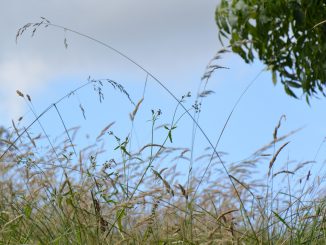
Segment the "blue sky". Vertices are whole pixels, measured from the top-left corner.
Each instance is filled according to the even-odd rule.
[[[45,3],[38,1],[31,1],[27,3],[0,0],[0,27],[2,31],[0,58],[0,121],[5,127],[10,127],[12,119],[17,120],[19,116],[26,115],[23,123],[27,124],[33,118],[23,100],[16,95],[16,88],[31,95],[35,108],[38,113],[65,94],[86,81],[87,77],[112,79],[122,84],[136,103],[141,98],[146,74],[133,65],[105,48],[70,33],[55,29],[40,30],[32,40],[27,34],[16,45],[14,40],[17,29],[28,22],[38,21],[40,16],[45,16],[53,22],[83,32],[110,44],[130,56],[156,76],[178,97],[190,91],[195,95],[202,76],[209,61],[221,47],[218,42],[214,16],[215,1],[208,0],[200,3],[192,0],[154,2],[149,0],[133,1],[72,1],[68,3],[61,1],[49,1]],[[248,91],[236,109],[224,134],[218,149],[230,153],[226,158],[230,161],[235,161],[245,158],[262,146],[271,141],[274,128],[282,114],[286,115],[286,121],[283,121],[279,134],[284,134],[301,127],[305,127],[290,138],[291,142],[284,152],[279,164],[287,158],[298,161],[313,160],[316,152],[326,135],[325,98],[313,99],[310,107],[302,100],[296,100],[284,94],[282,84],[272,85],[270,72],[263,72]],[[92,139],[110,122],[117,121],[112,129],[121,136],[125,136],[131,128],[129,114],[134,108],[122,94],[107,87],[104,102],[99,104],[98,99],[90,86],[58,105],[68,127],[81,126],[79,148],[92,143]],[[215,143],[226,119],[236,101],[246,87],[265,67],[258,62],[248,65],[235,55],[227,54],[218,63],[231,69],[218,70],[209,81],[207,88],[215,92],[203,101],[200,124],[210,138]],[[158,123],[170,122],[176,102],[151,79],[149,79],[144,101],[135,123],[135,146],[148,143],[150,136],[150,127],[151,109],[161,109],[163,113]],[[192,121],[185,117],[180,123],[174,134],[175,145],[190,147]],[[57,136],[63,129],[56,114],[52,111],[41,119],[51,137]],[[208,144],[199,134],[195,145],[198,155]],[[322,165],[326,156],[323,146],[316,160]],[[87,120],[84,120],[79,108],[79,102],[85,107]],[[194,95],[185,105],[189,108],[194,101]],[[68,41],[68,50],[62,45],[65,36]],[[35,126],[32,130],[39,132],[39,128]],[[90,139],[85,138],[86,134],[92,135]]]

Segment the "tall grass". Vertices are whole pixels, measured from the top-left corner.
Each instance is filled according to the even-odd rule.
[[[18,31],[17,38],[30,29],[33,35],[39,27],[55,27],[86,37],[118,53],[144,71],[147,77],[145,82],[157,82],[176,102],[172,117],[168,123],[160,123],[162,116],[161,110],[152,110],[149,126],[151,134],[150,141],[136,149],[130,145],[135,133],[132,126],[129,134],[122,136],[118,135],[111,129],[113,122],[100,130],[96,140],[100,141],[105,137],[111,137],[116,146],[109,150],[94,145],[78,150],[74,144],[79,128],[69,128],[58,105],[79,90],[90,88],[95,89],[100,102],[104,99],[104,86],[111,86],[135,106],[130,115],[131,126],[137,119],[137,113],[141,109],[146,93],[137,103],[132,100],[127,90],[119,83],[112,80],[98,80],[89,78],[87,82],[52,104],[38,115],[34,110],[30,96],[18,91],[18,95],[23,98],[36,118],[28,125],[22,125],[21,120],[13,123],[12,130],[1,128],[0,133],[0,175],[0,244],[302,244],[321,244],[326,242],[324,229],[325,201],[320,178],[309,184],[311,161],[295,163],[288,161],[282,166],[275,166],[279,156],[285,149],[294,131],[280,136],[278,131],[282,124],[283,115],[277,123],[270,142],[242,161],[228,163],[223,160],[226,153],[216,151],[222,135],[243,93],[228,116],[218,142],[214,145],[199,123],[201,107],[204,99],[212,93],[207,88],[207,82],[213,72],[223,67],[215,64],[228,49],[219,51],[207,68],[193,105],[187,108],[185,101],[190,100],[191,94],[187,93],[179,99],[158,79],[135,61],[112,47],[87,35],[53,24],[43,17],[41,22],[27,24]],[[58,124],[63,126],[65,137],[61,142],[52,143],[40,119],[50,111],[58,114]],[[182,127],[182,118],[193,122],[191,148],[173,145],[173,141],[177,127]],[[197,131],[203,134],[209,145],[199,158],[194,155]],[[178,172],[177,164],[180,160],[188,163],[188,171]],[[31,134],[31,127],[38,124],[42,133],[38,135]],[[105,151],[119,152],[112,158],[106,159]],[[262,177],[258,178],[261,166],[268,166]],[[81,104],[78,109],[85,115],[85,109]],[[284,188],[276,188],[281,183],[286,183]],[[305,183],[301,189],[298,183]]]

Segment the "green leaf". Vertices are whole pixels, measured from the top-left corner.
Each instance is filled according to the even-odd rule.
[[[306,94],[306,101],[309,106],[310,106],[310,102],[308,94]]]
[[[121,233],[123,230],[122,220],[125,215],[125,209],[120,209],[122,210],[118,210],[117,213],[117,221],[118,227]]]
[[[131,154],[126,150],[125,146],[121,146],[120,148],[126,155],[131,156]]]
[[[291,81],[287,81],[287,83],[290,87],[297,88],[301,88],[301,84],[300,84],[296,82]]]
[[[278,215],[280,214],[275,213],[277,212],[272,211],[275,216],[290,230],[292,230],[292,229],[286,222],[283,218]]]
[[[278,84],[277,83],[277,76],[276,71],[273,70],[272,73],[272,80],[274,85]]]
[[[287,86],[289,85],[284,85],[284,87],[286,94],[291,95],[289,96],[293,97],[297,99],[297,97],[293,91]]]
[[[165,129],[169,130],[168,135],[168,137],[171,143],[173,143],[172,134],[172,130],[176,129],[178,127],[176,126],[171,127],[171,129],[167,128],[169,127],[164,126]]]
[[[30,205],[26,205],[24,208],[24,213],[27,219],[28,217],[28,220],[31,216],[32,211],[32,207]]]
[[[172,138],[172,136],[171,129],[168,134],[169,139],[171,143],[173,143]]]
[[[230,30],[227,22],[225,18],[221,18],[221,24],[224,30],[227,34],[230,34]]]

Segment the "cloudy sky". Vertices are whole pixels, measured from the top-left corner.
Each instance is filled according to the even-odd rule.
[[[8,128],[12,119],[16,120],[21,116],[29,113],[27,106],[16,94],[17,89],[30,95],[36,108],[40,112],[63,95],[84,82],[87,77],[116,79],[128,89],[136,102],[141,96],[146,75],[136,67],[109,50],[84,38],[62,30],[53,28],[40,29],[32,39],[30,32],[22,36],[16,45],[15,38],[18,29],[27,23],[40,21],[40,17],[44,16],[53,23],[82,32],[106,43],[125,53],[158,77],[161,81],[179,97],[189,91],[195,93],[205,68],[209,61],[221,47],[217,38],[217,28],[214,22],[214,12],[218,0],[166,0],[162,1],[144,0],[87,0],[64,1],[60,0],[36,1],[0,0],[0,28],[1,32],[0,45],[0,122]],[[238,160],[249,155],[255,150],[272,139],[273,128],[284,113],[287,117],[282,133],[304,126],[303,130],[295,136],[287,151],[298,161],[312,159],[326,135],[325,99],[313,99],[311,108],[302,100],[295,100],[285,95],[281,85],[273,86],[269,72],[265,72],[260,75],[241,102],[232,118],[219,147],[234,156],[231,160]],[[259,63],[248,65],[243,63],[238,57],[228,54],[221,60],[221,64],[231,69],[216,72],[207,86],[216,92],[204,101],[200,122],[214,143],[234,103],[246,87],[264,67]],[[144,109],[145,118],[140,124],[148,120],[151,107],[164,108],[163,112],[170,110],[175,104],[163,90],[150,81],[147,92],[147,105]],[[127,102],[118,110],[114,104],[110,109],[114,111],[109,118],[94,114],[95,118],[101,118],[103,127],[107,122],[116,120],[120,112],[126,115],[134,108]],[[78,103],[88,101],[87,91],[78,97]],[[318,161],[323,161],[326,155],[324,149],[318,156]],[[61,110],[71,115],[68,105]],[[82,117],[75,121],[71,120],[70,126],[75,126]],[[63,45],[66,37],[69,49]],[[95,113],[91,103],[87,108]],[[94,127],[91,120],[88,125],[89,129]]]
[[[1,108],[1,115],[10,117],[17,116],[22,109],[20,105],[16,103],[17,99],[14,92],[17,88],[36,95],[60,77],[65,76],[83,76],[82,71],[86,74],[98,72],[103,73],[109,66],[111,70],[121,69],[121,60],[103,48],[82,38],[66,34],[70,50],[64,50],[63,40],[66,33],[60,30],[41,30],[32,40],[29,33],[18,41],[18,46],[14,41],[17,30],[26,23],[39,21],[42,15],[57,24],[63,25],[90,35],[106,42],[137,60],[141,64],[165,80],[170,81],[178,76],[185,78],[189,71],[195,69],[202,72],[207,62],[217,50],[216,31],[214,20],[214,10],[217,2],[211,0],[200,2],[194,0],[180,1],[152,1],[148,0],[132,1],[115,1],[109,0],[83,1],[9,1],[1,0],[0,16],[1,20],[0,26],[2,33],[0,59],[0,81],[2,88],[1,103],[11,107],[10,111]],[[179,86],[188,82],[181,78],[178,82]]]

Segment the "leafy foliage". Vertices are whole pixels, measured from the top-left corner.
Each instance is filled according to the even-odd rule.
[[[255,58],[254,50],[261,61],[271,69],[273,74],[273,82],[276,83],[276,75],[278,74],[287,94],[293,97],[298,98],[292,89],[301,89],[308,102],[310,97],[320,92],[325,96],[326,72],[326,2],[318,0],[277,0],[273,1],[259,0],[222,0],[216,10],[216,22],[219,28],[219,39],[223,44],[223,38],[229,39],[233,52],[237,53],[248,63],[253,62]]]

